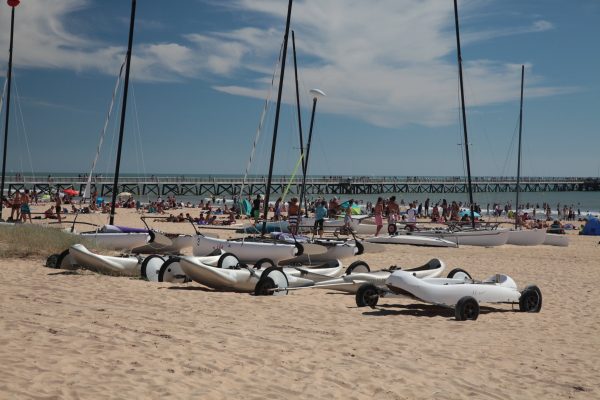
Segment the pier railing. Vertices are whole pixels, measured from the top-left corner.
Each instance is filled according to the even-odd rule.
[[[340,176],[310,176],[306,182],[306,189],[309,194],[341,194],[345,195],[360,194],[415,193],[467,193],[466,178],[461,176],[450,177],[404,176],[400,177]],[[265,192],[267,180],[267,176],[253,176],[244,180],[240,177],[202,176],[177,176],[121,176],[117,193],[128,192],[139,195],[226,195],[230,196],[239,195],[243,184],[245,196]],[[29,189],[44,193],[71,188],[81,191],[86,187],[87,176],[14,176],[8,176],[7,185],[10,194],[16,190]],[[581,177],[520,177],[520,190],[526,192],[581,191],[600,191],[600,179]],[[516,177],[474,177],[472,180],[474,192],[511,192],[516,190]],[[282,193],[289,184],[292,193],[298,193],[302,182],[301,177],[276,176],[273,180],[273,191]],[[103,196],[112,194],[113,177],[97,175],[92,178],[92,190]]]

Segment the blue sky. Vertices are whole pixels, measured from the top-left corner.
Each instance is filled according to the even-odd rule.
[[[307,90],[320,87],[328,96],[318,101],[309,173],[319,175],[464,175],[452,0],[403,0],[373,1],[351,0],[295,0],[291,15],[297,41],[304,132],[308,134],[311,100]],[[138,0],[130,91],[121,171],[131,173],[244,174],[283,36],[287,0],[181,0],[168,2]],[[464,0],[459,3],[470,148],[473,175],[516,175],[515,146],[519,107],[520,64],[526,64],[523,139],[523,174],[531,176],[598,176],[600,172],[600,54],[596,49],[600,31],[600,0],[530,0]],[[16,12],[13,95],[7,169],[9,173],[39,171],[84,173],[90,169],[127,42],[130,2],[123,0],[23,0]],[[290,174],[297,162],[299,151],[290,45],[275,165],[276,174]],[[267,173],[275,106],[270,106],[250,173]],[[114,110],[96,172],[108,175],[113,170],[119,109]],[[3,1],[0,6],[0,83],[5,79],[8,56],[10,9]]]

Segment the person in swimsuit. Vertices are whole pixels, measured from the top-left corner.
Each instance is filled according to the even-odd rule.
[[[376,204],[374,208],[374,217],[376,225],[376,231],[375,236],[378,236],[382,227],[383,227],[383,212],[384,208],[383,201],[382,197],[379,197]]]
[[[61,199],[59,193],[57,193],[55,197],[55,210],[58,221],[60,223],[62,222],[61,213],[61,206],[62,204]]]
[[[289,230],[293,235],[297,234],[298,229],[299,215],[300,209],[298,205],[298,199],[294,197],[290,201],[288,209],[288,218]]]
[[[19,191],[17,190],[14,195],[13,198],[11,205],[11,215],[9,220],[20,220],[21,200],[21,195]],[[15,215],[16,212],[16,217]]]
[[[27,218],[28,215],[30,223],[32,223],[31,210],[30,211],[29,201],[30,203],[29,191],[30,190],[26,189],[24,194],[21,197],[21,218],[24,223],[26,222]]]

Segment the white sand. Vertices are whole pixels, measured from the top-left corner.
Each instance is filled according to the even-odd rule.
[[[406,399],[463,399],[471,398],[512,399],[600,399],[600,298],[597,285],[600,277],[600,238],[572,236],[569,248],[539,246],[531,248],[506,245],[495,248],[462,247],[457,249],[437,249],[388,245],[387,252],[360,256],[374,268],[392,265],[417,266],[436,256],[444,260],[449,268],[462,267],[479,279],[498,272],[512,276],[520,286],[534,282],[543,290],[543,308],[540,314],[513,313],[511,305],[484,307],[478,321],[456,322],[453,311],[404,299],[382,299],[376,310],[355,307],[354,296],[319,290],[305,290],[279,297],[256,297],[244,294],[214,292],[197,284],[156,284],[134,279],[103,276],[84,271],[70,272],[43,268],[44,260],[0,259],[3,285],[0,294],[0,398],[120,399],[144,398],[261,399],[265,398]],[[162,224],[172,231],[191,230],[190,224]]]

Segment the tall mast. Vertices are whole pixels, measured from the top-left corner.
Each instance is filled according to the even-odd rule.
[[[515,228],[518,228],[519,223],[518,219],[519,211],[520,178],[521,160],[521,145],[522,131],[523,109],[523,102],[524,80],[524,65],[522,65],[520,102],[519,130],[518,154],[517,169],[516,195],[516,207],[515,224]]]
[[[278,95],[274,125],[269,171],[264,204],[264,219],[262,229],[262,234],[266,234],[266,226],[268,214],[270,192],[271,188],[274,159],[276,147],[277,135],[279,120],[281,101],[284,77],[289,31],[291,16],[292,4],[293,0],[289,0],[288,7],[284,40],[284,44],[281,64],[279,88],[278,89]]]
[[[303,136],[301,115],[300,100],[298,78],[297,61],[295,39],[295,34],[293,30],[292,31],[293,58],[294,65],[296,93],[297,113],[298,117],[299,137],[301,156],[304,155],[304,151]],[[306,174],[306,161],[304,157],[302,157],[302,168],[303,174]]]
[[[9,56],[7,84],[6,112],[5,119],[4,144],[3,149],[3,154],[2,169],[0,191],[0,220],[2,220],[2,212],[4,191],[7,149],[8,130],[9,126],[10,103],[12,72],[13,42],[15,9],[19,4],[19,0],[9,0],[8,4],[11,8],[11,24],[10,33]]]
[[[131,11],[130,25],[128,43],[128,48],[126,56],[126,65],[124,85],[124,89],[121,114],[120,127],[118,146],[114,179],[112,190],[113,197],[112,200],[109,223],[112,225],[114,222],[115,209],[118,189],[118,184],[121,156],[122,144],[124,131],[127,100],[129,81],[131,58],[133,39],[136,5],[136,0],[132,0]]]
[[[475,227],[474,210],[474,206],[472,186],[472,180],[470,167],[469,148],[466,117],[464,93],[462,63],[462,57],[460,43],[459,23],[457,5],[457,0],[454,0],[455,25],[457,46],[457,54],[459,70],[460,91],[461,97],[462,118],[464,131],[464,142],[468,179],[468,185],[470,208],[470,215],[473,229]]]
[[[300,198],[300,203],[301,205],[305,195],[306,179],[307,175],[308,159],[310,152],[310,148],[311,146],[313,129],[315,112],[317,101],[317,96],[314,96],[311,117],[307,147],[305,155],[306,156],[305,160],[306,166],[303,175]],[[306,216],[308,216],[308,207],[305,207]],[[298,215],[302,214],[301,213],[301,209],[298,210]]]

